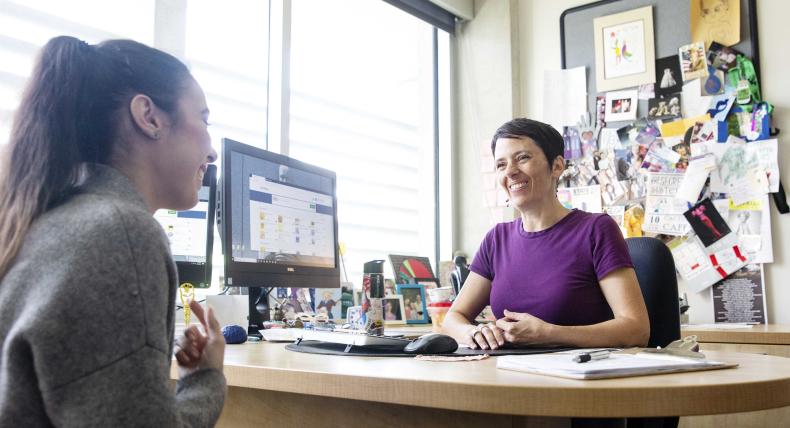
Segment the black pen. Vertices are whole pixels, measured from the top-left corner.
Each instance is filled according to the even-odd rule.
[[[578,363],[583,363],[588,362],[594,360],[604,359],[610,356],[611,351],[606,349],[602,350],[599,350],[587,352],[579,354],[572,359]]]

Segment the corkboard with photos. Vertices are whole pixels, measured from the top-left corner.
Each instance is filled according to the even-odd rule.
[[[752,305],[741,312],[756,313],[755,322],[766,322],[762,276],[743,274],[762,270],[762,264],[773,262],[769,201],[772,197],[779,213],[787,211],[778,164],[778,135],[771,126],[770,94],[759,93],[759,58],[755,0],[605,0],[565,10],[560,19],[563,69],[585,67],[589,116],[563,129],[567,167],[559,183],[558,198],[567,207],[608,213],[619,224],[625,237],[654,236],[663,240],[672,249],[679,277],[685,280],[690,291],[722,294],[721,287],[734,277],[760,278],[759,283],[747,288],[753,291]],[[716,320],[726,320],[729,316],[716,313]],[[597,91],[596,82],[607,88],[606,92]],[[730,314],[732,319],[742,319],[742,314]]]

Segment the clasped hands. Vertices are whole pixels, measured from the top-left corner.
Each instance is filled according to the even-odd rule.
[[[548,324],[538,318],[526,313],[521,313],[504,310],[504,317],[499,319],[493,324],[481,324],[470,328],[468,334],[469,339],[466,344],[473,349],[479,348],[484,350],[491,349],[497,349],[507,343],[540,343],[543,339],[543,332]]]
[[[193,300],[189,304],[191,311],[200,321],[206,334],[201,333],[197,326],[193,325],[186,329],[175,345],[175,354],[179,367],[180,378],[198,370],[208,368],[214,368],[222,371],[224,359],[225,340],[221,332],[219,324],[211,308],[205,311],[199,303]]]

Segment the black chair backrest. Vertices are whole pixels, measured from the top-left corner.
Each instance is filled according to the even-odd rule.
[[[665,244],[658,239],[646,237],[626,238],[627,244],[647,309],[650,322],[651,331],[648,346],[653,347],[659,346],[664,347],[674,340],[680,339],[680,324],[678,288],[674,262],[671,252]]]

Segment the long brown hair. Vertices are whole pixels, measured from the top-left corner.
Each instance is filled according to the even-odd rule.
[[[41,50],[15,115],[9,140],[0,173],[0,280],[8,272],[34,220],[48,210],[63,202],[77,188],[87,164],[94,163],[107,164],[115,149],[120,115],[134,95],[143,94],[149,96],[159,108],[175,117],[178,99],[190,76],[186,66],[173,56],[130,40],[111,40],[93,46],[72,37],[61,36],[50,40]]]

